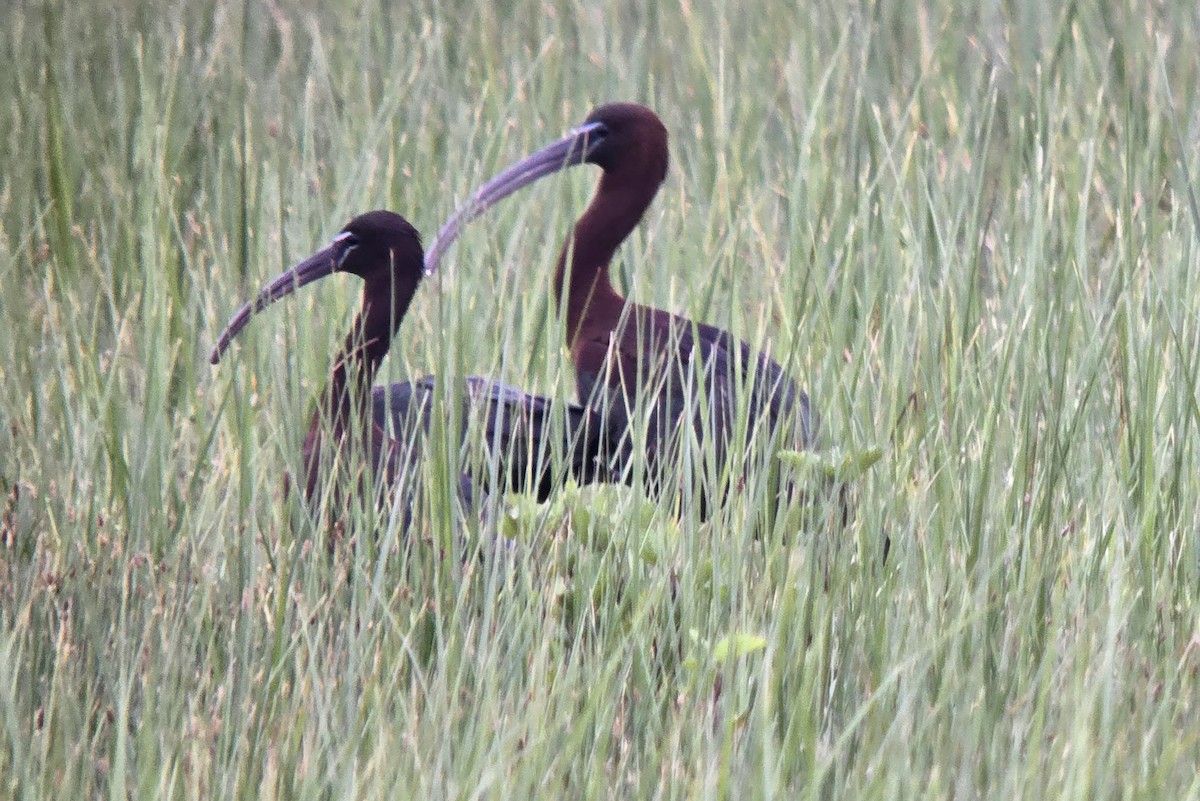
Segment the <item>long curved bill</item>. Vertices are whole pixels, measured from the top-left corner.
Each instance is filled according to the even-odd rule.
[[[543,177],[567,167],[585,163],[607,134],[604,123],[592,122],[573,129],[566,137],[526,157],[494,177],[473,193],[469,202],[455,212],[440,229],[431,246],[426,252],[424,266],[426,276],[431,275],[436,269],[441,258],[465,226],[500,200]]]
[[[295,267],[279,276],[261,290],[254,300],[242,306],[234,315],[222,333],[210,357],[211,364],[217,364],[234,339],[254,315],[273,303],[300,288],[332,273],[337,270],[339,241],[335,239],[334,243],[309,257]]]

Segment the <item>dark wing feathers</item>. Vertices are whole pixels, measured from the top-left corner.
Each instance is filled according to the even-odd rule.
[[[603,433],[601,419],[587,408],[528,394],[507,384],[487,378],[471,376],[462,380],[462,427],[460,443],[466,444],[472,424],[484,426],[480,440],[497,462],[502,487],[489,487],[492,471],[483,465],[466,465],[476,483],[490,490],[532,492],[545,501],[564,471],[581,483],[606,480],[608,465],[601,448]],[[373,388],[372,413],[376,424],[403,442],[431,428],[433,410],[439,408],[436,378],[430,377]]]
[[[761,352],[754,352],[747,343],[716,327],[697,323],[696,329],[701,341],[701,350],[706,361],[713,361],[718,374],[736,375],[738,380],[746,381],[745,370],[752,367],[754,380],[751,412],[759,414],[764,407],[768,410],[773,426],[788,422],[785,418],[796,416],[799,427],[797,447],[805,448],[814,446],[818,423],[814,418],[807,394],[800,389],[778,362]],[[684,324],[685,332],[681,340],[694,347],[690,321],[676,317]],[[740,371],[734,371],[730,365],[731,361],[741,365]]]
[[[688,371],[691,360],[697,358],[709,380],[709,396],[719,400],[722,414],[731,418],[737,411],[737,397],[741,388],[750,386],[749,412],[754,419],[765,419],[771,427],[796,425],[794,447],[807,448],[816,442],[817,424],[807,396],[777,362],[722,329],[645,307],[638,307],[623,332],[614,337],[614,354],[627,377],[633,375],[641,392],[663,385],[667,359],[677,360],[676,371]],[[581,401],[588,403],[597,383],[607,385],[610,392],[621,390],[621,378],[613,373],[602,379],[599,373],[607,368],[609,343],[606,335],[578,344],[576,350],[577,375]],[[672,406],[679,406],[684,400],[674,396]],[[681,395],[679,391],[668,391],[668,395]],[[648,359],[651,352],[659,354]],[[663,391],[655,388],[660,397]]]

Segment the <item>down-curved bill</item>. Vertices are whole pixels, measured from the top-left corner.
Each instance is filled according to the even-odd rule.
[[[221,334],[210,356],[210,363],[216,365],[233,340],[255,314],[276,301],[292,293],[296,290],[335,271],[337,267],[337,241],[335,243],[309,257],[295,267],[279,276],[259,292],[255,300],[245,304],[237,311]]]
[[[451,216],[441,228],[425,255],[424,268],[426,277],[433,274],[441,258],[465,226],[482,214],[495,203],[539,179],[567,167],[584,163],[605,138],[606,130],[603,123],[591,122],[574,129],[564,138],[526,157],[494,177],[474,192],[469,201]]]

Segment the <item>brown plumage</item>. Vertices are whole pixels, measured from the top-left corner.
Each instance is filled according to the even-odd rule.
[[[310,424],[304,447],[305,495],[310,501],[318,497],[322,482],[322,462],[331,460],[329,451],[356,445],[361,456],[382,472],[376,486],[392,487],[401,473],[412,466],[419,451],[416,435],[429,428],[434,413],[440,413],[432,377],[371,389],[372,381],[402,322],[423,276],[423,253],[418,232],[403,217],[388,211],[372,211],[352,219],[330,244],[274,280],[235,314],[210,355],[214,365],[254,314],[302,286],[338,271],[354,275],[364,281],[362,305]],[[482,413],[487,443],[500,463],[497,470],[503,490],[533,491],[543,500],[566,472],[583,481],[602,480],[607,474],[598,450],[601,429],[594,415],[578,406],[557,404],[488,379],[468,377],[459,396],[464,404],[463,421]],[[466,502],[487,486],[490,470],[482,468],[475,480],[460,477],[460,492]],[[566,457],[566,465],[555,466],[547,438],[560,432],[563,438],[559,452]],[[552,422],[561,415],[561,425]]]
[[[555,291],[565,314],[566,332],[581,400],[603,413],[607,430],[626,432],[622,453],[627,460],[633,448],[632,435],[644,421],[648,471],[644,479],[652,492],[662,492],[684,441],[691,435],[712,440],[716,459],[709,467],[727,486],[739,483],[739,475],[725,475],[730,445],[741,441],[739,416],[743,401],[751,433],[770,437],[768,446],[807,448],[814,444],[816,424],[807,397],[774,361],[723,330],[625,299],[613,286],[609,267],[617,248],[635,228],[667,175],[668,139],[665,127],[652,111],[637,104],[617,103],[599,107],[565,138],[525,158],[485,184],[473,195],[472,202],[448,221],[427,258],[426,271],[431,272],[462,226],[499,200],[542,177],[574,164],[592,163],[603,170],[595,195],[564,245],[555,272]]]

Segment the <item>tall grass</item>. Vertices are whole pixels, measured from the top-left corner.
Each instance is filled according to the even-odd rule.
[[[706,2],[655,5],[387,3],[232,4],[200,3],[14,4],[0,33],[4,169],[0,171],[0,791],[4,797],[439,797],[1200,798],[1198,458],[1200,344],[1197,12],[1191,3],[1001,3],[970,12],[954,4]],[[615,269],[631,297],[726,327],[779,358],[821,409],[827,447],[883,446],[885,457],[856,484],[854,519],[803,508],[764,534],[752,503],[736,499],[707,522],[673,515],[630,488],[565,489],[547,506],[510,498],[497,521],[464,520],[451,506],[453,464],[441,450],[425,466],[431,515],[407,538],[372,508],[347,512],[357,545],[325,548],[336,533],[281,489],[358,294],[335,279],[269,310],[217,370],[205,358],[225,318],[256,286],[329,238],[354,213],[381,206],[401,212],[428,235],[475,183],[611,99],[636,99],[657,109],[672,135],[671,177]],[[387,376],[483,373],[562,399],[573,392],[550,286],[550,265],[595,176],[578,169],[526,192],[473,225],[414,304],[386,367]],[[514,544],[459,561],[456,549],[493,538],[498,527]]]

